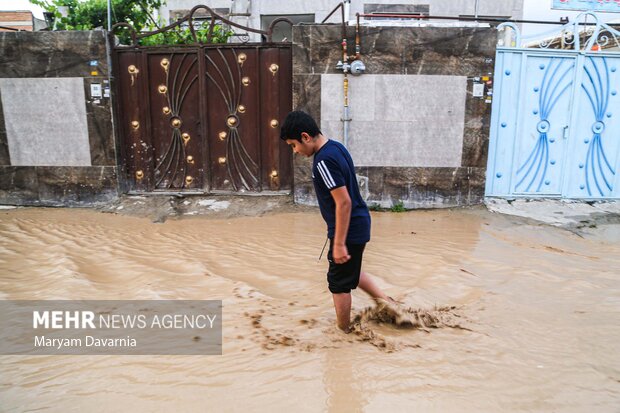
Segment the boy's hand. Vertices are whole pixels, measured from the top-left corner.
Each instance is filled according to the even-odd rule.
[[[337,264],[343,264],[350,260],[350,256],[347,249],[346,245],[342,244],[343,245],[334,245],[332,251],[332,257],[333,261]]]

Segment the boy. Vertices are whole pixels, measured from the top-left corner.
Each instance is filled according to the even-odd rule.
[[[387,297],[371,279],[368,275],[361,271],[362,257],[365,245],[370,239],[370,215],[366,204],[360,194],[351,156],[343,145],[323,136],[312,116],[300,111],[293,111],[288,114],[281,128],[280,138],[292,147],[293,152],[307,156],[314,156],[312,171],[313,182],[321,213],[327,225],[330,244],[328,255],[329,267],[327,275],[329,289],[332,294],[339,328],[345,332],[349,332],[351,304],[351,290],[358,286],[378,302],[394,302],[391,298]]]

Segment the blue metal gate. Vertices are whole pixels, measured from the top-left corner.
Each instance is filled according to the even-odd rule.
[[[511,23],[505,23],[497,27],[500,33],[496,56],[493,104],[486,186],[486,197],[549,197],[581,199],[620,199],[620,76],[620,32],[599,22],[594,13],[582,13],[575,22],[564,26],[538,41],[521,38],[518,27]],[[584,24],[583,19],[591,20],[591,24]]]

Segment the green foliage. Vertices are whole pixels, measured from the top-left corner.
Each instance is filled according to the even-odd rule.
[[[31,3],[37,5],[54,14],[56,21],[55,26],[57,30],[92,30],[98,28],[107,28],[107,0],[30,0]],[[154,31],[164,26],[161,22],[157,23],[153,18],[153,12],[165,4],[165,0],[140,0],[136,1],[122,0],[112,0],[112,24],[123,22],[131,25],[135,29],[137,34],[144,31]],[[158,34],[141,39],[139,44],[147,46],[189,44],[196,43],[189,29],[178,27],[167,32]],[[233,32],[219,25],[215,25],[212,34],[211,43],[226,43]],[[197,40],[202,43],[207,43],[209,23],[203,23],[200,27],[195,29]],[[131,38],[128,30],[120,28],[114,31],[122,44],[129,44]],[[67,17],[62,17],[60,7],[67,7]]]
[[[99,27],[107,29],[107,0],[30,0],[31,3],[37,5],[54,14],[56,21],[55,27],[59,30],[91,30]],[[139,32],[149,23],[153,21],[152,17],[154,10],[158,9],[165,4],[165,0],[141,0],[137,1],[121,0],[112,0],[112,24],[122,22],[130,24]],[[60,11],[61,7],[67,7],[67,16],[63,17]]]
[[[368,205],[368,209],[371,211],[381,211],[381,207],[380,204],[376,203],[371,203],[373,204]]]
[[[189,28],[182,28],[178,27],[166,32],[157,34],[140,39],[139,44],[144,46],[167,45],[192,44],[196,42],[193,37]],[[210,43],[226,43],[230,37],[234,32],[225,28],[218,24],[214,25]],[[209,30],[210,22],[204,22],[201,26],[194,29],[196,40],[201,43],[207,43],[207,39]],[[148,31],[156,30],[156,27],[150,26]]]
[[[398,201],[400,202],[394,204],[390,209],[391,212],[405,212],[406,210],[402,201]]]

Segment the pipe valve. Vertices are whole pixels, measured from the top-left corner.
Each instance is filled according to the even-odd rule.
[[[365,72],[366,68],[364,63],[360,60],[356,60],[351,63],[351,64],[349,69],[351,74],[355,75],[359,75]]]
[[[336,64],[336,69],[341,70],[345,73],[347,73],[350,71],[351,65],[348,63],[343,63],[342,61],[338,61],[337,66]]]

